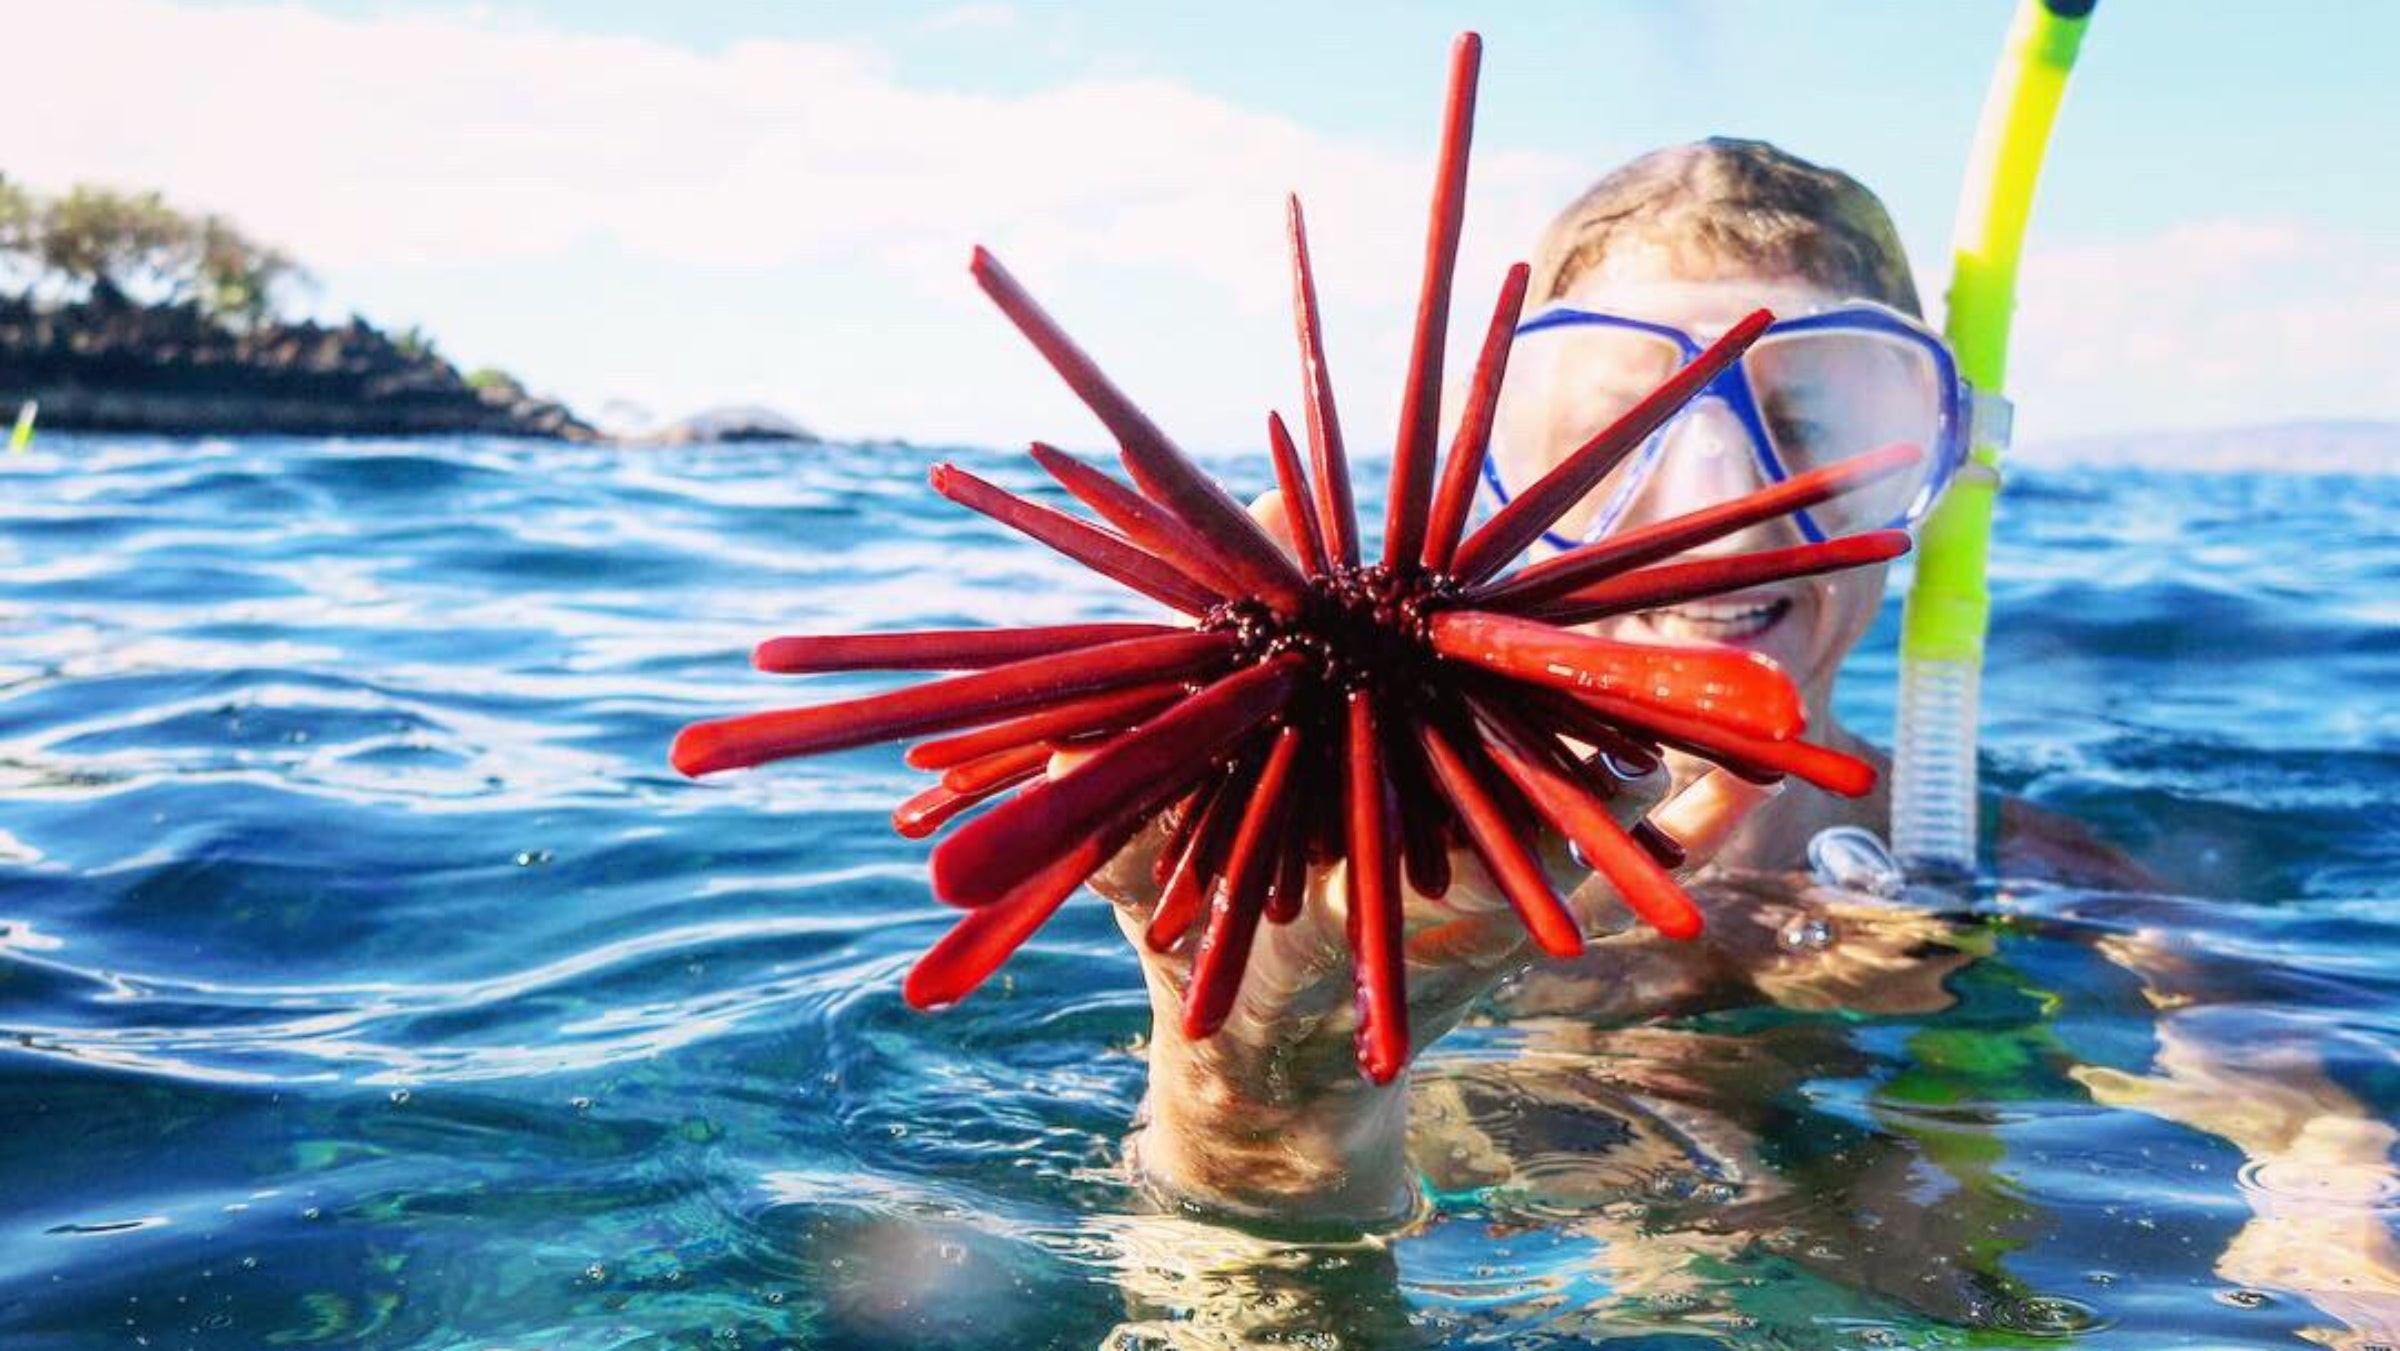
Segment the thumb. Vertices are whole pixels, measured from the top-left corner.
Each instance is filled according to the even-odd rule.
[[[1757,785],[1718,767],[1703,773],[1650,815],[1649,820],[1684,850],[1686,869],[1695,869],[1711,860],[1746,822],[1753,811],[1784,791],[1783,781]]]
[[[1290,516],[1282,493],[1278,490],[1270,490],[1253,500],[1248,509],[1249,513],[1283,551],[1296,561],[1300,558]]]
[[[1642,778],[1626,781],[1626,791],[1611,801],[1611,814],[1628,829],[1642,821],[1672,842],[1683,858],[1667,870],[1684,881],[1708,863],[1731,839],[1758,805],[1781,793],[1781,783],[1759,786],[1717,768],[1706,771],[1661,803],[1657,795],[1668,777],[1661,766]],[[1635,923],[1635,911],[1607,875],[1576,858],[1577,866],[1590,870],[1566,898],[1571,913],[1588,939],[1620,932]]]

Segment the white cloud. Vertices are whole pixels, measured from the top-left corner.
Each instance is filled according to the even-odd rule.
[[[2070,243],[2032,253],[2023,271],[2010,383],[2024,411],[2020,440],[2067,433],[2335,417],[2400,417],[2400,384],[2391,380],[2391,353],[2400,349],[2400,263],[2364,232],[2284,218],[2217,217],[2183,222],[2146,236]]]
[[[937,320],[972,304],[961,266],[972,243],[987,242],[1067,318],[1110,315],[1147,282],[1206,295],[1215,308],[1176,316],[1184,355],[1244,357],[1222,385],[1204,365],[1157,394],[1163,421],[1191,413],[1210,437],[1255,443],[1265,399],[1289,399],[1288,358],[1265,388],[1259,338],[1275,333],[1288,292],[1281,236],[1281,192],[1303,188],[1338,333],[1378,335],[1360,349],[1361,366],[1388,367],[1413,296],[1438,90],[1426,90],[1425,144],[1411,153],[1335,139],[1158,78],[1079,79],[1009,98],[911,87],[870,47],[764,40],[703,54],[644,39],[562,32],[458,12],[345,19],[266,4],[189,10],[150,0],[96,0],[33,10],[11,26],[41,58],[11,67],[10,105],[58,111],[0,122],[0,166],[41,187],[90,177],[160,188],[175,200],[225,211],[311,262],[341,295],[344,273],[532,263],[595,242],[647,261],[727,272],[801,268],[881,275]],[[1479,156],[1465,315],[1505,262],[1496,245],[1528,243],[1570,175],[1569,165],[1505,151]],[[1004,6],[951,10],[945,25],[1002,22]],[[968,429],[911,427],[896,399],[881,427],[939,435]],[[1027,428],[1012,417],[982,439],[1012,438]],[[826,316],[852,327],[878,315]]]
[[[972,243],[989,243],[1170,428],[1197,446],[1256,446],[1265,405],[1295,402],[1280,197],[1295,186],[1307,197],[1347,422],[1362,445],[1387,432],[1413,303],[1439,89],[1427,83],[1423,124],[1388,142],[1336,138],[1162,78],[1073,76],[1033,93],[1003,96],[918,87],[869,44],[761,40],[710,52],[448,10],[347,20],[269,3],[185,9],[157,0],[8,5],[16,50],[0,132],[0,170],[44,188],[89,179],[160,188],[178,202],[227,212],[322,272],[330,297],[394,322],[421,321],[476,360],[499,360],[591,407],[622,392],[669,412],[717,399],[774,402],[829,430],[999,444],[1036,434],[1091,445],[1097,430],[982,308],[962,269]],[[2027,436],[2281,416],[2399,414],[2381,356],[2400,341],[2400,268],[2362,238],[2285,220],[2196,221],[2152,237],[2042,245],[2028,260],[2013,379]],[[1501,267],[1597,166],[1486,143],[1478,149],[1452,352],[1471,351]],[[1007,5],[971,3],[926,21],[953,32],[989,31],[1014,19]],[[534,277],[500,300],[458,280]],[[646,291],[610,274],[610,258],[643,270]]]

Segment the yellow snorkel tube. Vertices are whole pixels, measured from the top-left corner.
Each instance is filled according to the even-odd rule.
[[[2096,0],[2021,0],[1983,108],[1954,231],[1954,265],[1944,330],[1975,399],[1971,454],[1920,531],[1913,584],[1904,607],[1892,809],[1893,848],[1914,878],[1972,877],[1977,856],[1978,795],[1976,754],[1979,684],[1989,612],[1985,575],[1991,517],[2009,432],[2007,405],[2001,397],[2019,259],[2039,173],[2057,112]]]

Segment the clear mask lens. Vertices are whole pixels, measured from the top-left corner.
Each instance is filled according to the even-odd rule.
[[[1903,517],[1924,491],[1941,428],[1943,383],[1933,355],[1922,344],[1891,334],[1863,330],[1827,329],[1768,335],[1748,351],[1744,363],[1759,418],[1777,460],[1790,475],[1825,466],[1898,442],[1914,444],[1929,452],[1919,469],[1811,508],[1812,518],[1828,537],[1881,528]]]
[[[1500,476],[1512,492],[1521,491],[1619,419],[1679,368],[1683,360],[1680,346],[1669,338],[1614,326],[1567,324],[1522,334],[1515,340],[1496,418],[1492,453]],[[1570,539],[1583,539],[1636,457],[1628,456],[1615,472],[1553,527],[1555,533]]]
[[[1770,333],[1751,347],[1741,362],[1766,452],[1789,477],[1898,442],[1914,444],[1929,452],[1919,469],[1811,508],[1810,518],[1827,537],[1880,528],[1905,518],[1925,494],[1942,429],[1943,375],[1936,357],[1922,341],[1871,329],[1832,327]],[[1520,333],[1515,342],[1495,424],[1494,468],[1511,493],[1521,491],[1623,416],[1684,364],[1684,350],[1673,338],[1613,323],[1565,322]],[[1649,516],[1698,509],[1763,485],[1767,474],[1748,449],[1753,433],[1727,402],[1704,396],[1671,425],[1639,496]],[[1553,529],[1567,540],[1588,538],[1642,455],[1630,455]],[[1710,449],[1741,472],[1700,472],[1705,466],[1670,462]]]

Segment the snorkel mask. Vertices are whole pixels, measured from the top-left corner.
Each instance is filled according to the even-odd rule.
[[[1728,483],[1729,495],[1842,462],[1896,443],[1920,446],[1926,454],[1914,472],[1793,516],[1797,529],[1810,544],[1867,530],[1913,527],[1928,513],[1976,441],[2005,436],[2006,405],[1968,389],[1943,338],[1908,315],[1875,302],[1853,301],[1819,312],[1781,319],[1734,365],[1725,370],[1598,488],[1586,507],[1543,538],[1552,549],[1565,550],[1610,534],[1670,458],[1684,465],[1732,440],[1741,443],[1752,483]],[[1519,466],[1553,464],[1621,417],[1643,390],[1695,357],[1714,336],[1622,313],[1559,304],[1520,323],[1495,428],[1503,453],[1484,462],[1486,485],[1501,506],[1513,496],[1502,459]],[[1703,419],[1734,429],[1710,447],[1685,444]]]

